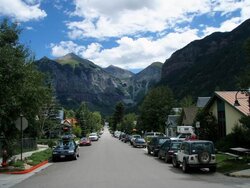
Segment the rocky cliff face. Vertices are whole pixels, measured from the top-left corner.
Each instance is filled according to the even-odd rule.
[[[207,96],[212,94],[216,89],[225,90],[236,90],[236,78],[246,66],[244,50],[244,43],[250,36],[250,20],[247,20],[237,28],[230,32],[222,33],[217,32],[200,40],[194,41],[183,48],[175,52],[170,58],[166,60],[163,66],[162,73],[161,83],[169,86],[174,92],[177,97],[181,98],[187,95],[198,96]]]
[[[151,85],[159,80],[161,66],[155,65],[150,66],[140,73],[135,75],[127,71],[121,69],[117,72],[110,72],[98,66],[89,60],[83,59],[71,53],[63,57],[53,60],[44,57],[35,63],[40,71],[45,72],[49,75],[55,87],[57,98],[63,106],[70,108],[77,108],[81,102],[85,101],[92,110],[98,110],[105,114],[109,114],[113,112],[113,108],[117,102],[122,101],[128,105],[135,105],[138,101],[134,98],[141,92],[143,96]],[[116,67],[115,70],[119,70]],[[118,72],[121,72],[120,76]]]

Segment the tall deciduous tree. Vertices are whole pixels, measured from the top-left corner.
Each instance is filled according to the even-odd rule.
[[[29,49],[23,45],[19,43],[20,30],[16,24],[11,23],[6,19],[0,23],[0,83],[1,87],[0,94],[0,134],[4,136],[7,144],[9,148],[11,148],[9,144],[13,139],[17,137],[16,131],[14,123],[17,118],[22,114],[27,118],[29,122],[33,122],[39,110],[39,108],[44,104],[44,99],[48,96],[50,92],[49,88],[45,85],[44,76],[34,68],[33,59],[30,55]]]
[[[141,113],[140,114],[138,127],[144,131],[152,131],[150,130],[157,131],[164,131],[165,123],[167,115],[168,114],[169,114],[173,106],[174,102],[174,98],[172,92],[168,87],[163,86],[152,89],[149,93],[148,93],[143,102],[140,108]]]
[[[117,129],[117,125],[122,123],[123,118],[124,114],[124,104],[121,102],[120,102],[116,104],[115,111],[113,115],[112,122],[112,129],[115,131]]]

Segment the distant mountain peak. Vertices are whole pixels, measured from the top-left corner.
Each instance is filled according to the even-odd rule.
[[[65,60],[76,59],[74,60],[82,59],[82,58],[75,54],[71,52],[72,53],[69,53],[63,56],[56,59],[57,60]]]
[[[125,69],[123,69],[119,67],[112,65],[109,66],[104,69],[107,73],[108,73],[117,78],[122,79],[126,79],[131,77],[135,74],[133,73],[132,72]]]

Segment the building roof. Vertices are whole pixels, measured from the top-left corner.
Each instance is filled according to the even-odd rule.
[[[211,97],[198,97],[196,106],[199,108],[201,108],[205,107],[208,102],[209,101]]]
[[[217,96],[228,103],[230,105],[246,116],[250,114],[249,108],[250,109],[248,100],[249,98],[244,93],[235,91],[218,91],[214,93]],[[237,94],[237,99],[240,105],[241,106],[234,106],[234,105],[236,98],[236,92]]]
[[[198,112],[198,108],[196,107],[185,107],[184,109],[183,107],[182,118],[182,124],[185,125],[192,125],[196,116],[197,112]]]

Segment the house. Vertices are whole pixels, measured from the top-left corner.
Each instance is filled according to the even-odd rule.
[[[194,122],[196,115],[198,111],[198,108],[196,106],[192,106],[190,107],[184,107],[181,114],[182,124],[184,126],[192,126]]]
[[[180,115],[168,115],[167,122],[166,120],[165,134],[169,137],[176,137],[178,122],[178,121],[180,117]]]
[[[66,120],[65,118],[61,124],[65,127],[71,128],[75,126],[77,122],[78,121],[74,118],[66,118]]]
[[[250,98],[243,93],[235,91],[216,91],[205,107],[204,110],[208,112],[213,114],[216,118],[219,126],[219,137],[223,137],[227,135],[232,132],[233,129],[236,124],[240,124],[239,120],[241,117],[249,115],[249,104],[248,99]],[[236,98],[239,104],[235,107]]]

